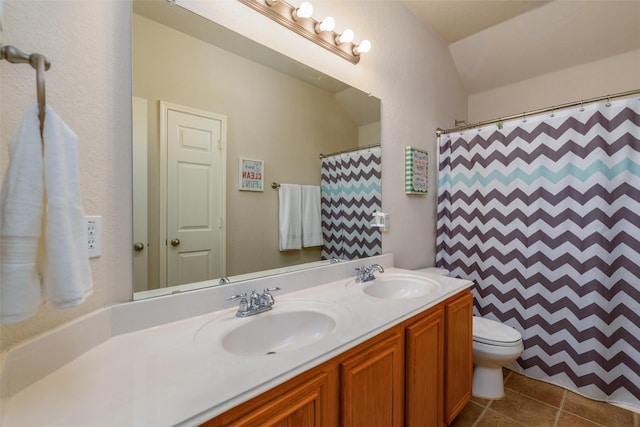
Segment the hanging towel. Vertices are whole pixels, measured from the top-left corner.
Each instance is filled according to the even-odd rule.
[[[89,263],[84,213],[80,193],[78,162],[78,139],[75,134],[50,107],[46,107],[46,115],[43,138],[44,142],[44,169],[45,191],[47,205],[46,216],[46,256],[44,260],[42,273],[44,279],[45,299],[56,308],[68,308],[82,303],[94,291]]]
[[[305,247],[319,246],[323,244],[321,220],[321,192],[319,186],[303,185],[302,188],[302,223],[303,245]]]
[[[302,245],[302,223],[301,200],[301,186],[293,184],[280,184],[279,191],[279,251],[301,249]]]
[[[38,110],[36,105],[26,113],[18,130],[9,145],[11,161],[3,183],[0,201],[0,323],[18,322],[34,315],[43,298],[57,308],[66,308],[82,303],[93,290],[86,243],[86,236],[78,177],[77,152],[77,137],[51,108],[47,106],[42,145],[39,133]]]
[[[0,198],[0,323],[20,322],[32,316],[37,312],[40,302],[40,280],[36,261],[43,218],[44,202],[43,161],[39,129],[38,110],[37,105],[26,112],[18,129],[9,142],[9,151],[10,163],[4,178]]]

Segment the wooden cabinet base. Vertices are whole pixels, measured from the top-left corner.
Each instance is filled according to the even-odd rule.
[[[444,380],[445,400],[444,404],[445,412],[445,424],[450,424],[471,398],[473,366],[472,357],[472,319],[473,299],[470,291],[445,305],[445,333],[446,337],[445,356],[445,376]]]
[[[334,397],[337,393],[337,370],[334,364],[328,364],[315,368],[240,405],[211,420],[204,423],[202,427],[220,427],[224,426],[261,427],[315,427],[337,425],[338,421],[338,408]]]
[[[406,327],[406,372],[405,381],[406,397],[405,401],[406,427],[436,427],[444,424],[443,407],[443,382],[444,374],[443,370],[444,352],[444,311],[440,308],[434,311],[430,310],[428,314]]]
[[[340,398],[341,406],[340,426],[347,427],[401,427],[403,423],[403,385],[404,359],[402,330],[397,327],[390,333],[384,333],[385,338],[362,348],[358,346],[358,351],[340,364]]]

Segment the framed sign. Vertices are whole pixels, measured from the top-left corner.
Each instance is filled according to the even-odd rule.
[[[428,170],[428,152],[409,146],[405,147],[405,194],[427,194],[428,186],[428,180],[427,176]]]
[[[239,191],[257,191],[261,192],[264,191],[264,163],[262,160],[258,160],[243,158],[239,158]]]

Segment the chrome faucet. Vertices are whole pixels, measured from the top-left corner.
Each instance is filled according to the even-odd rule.
[[[356,267],[355,270],[357,275],[356,279],[356,283],[361,283],[373,280],[376,278],[374,274],[376,270],[377,271],[384,274],[384,269],[381,265],[377,264],[369,264],[371,265],[360,267]]]
[[[272,309],[275,301],[270,292],[280,290],[281,289],[278,287],[264,289],[262,294],[258,294],[254,289],[248,297],[247,293],[239,294],[226,298],[226,300],[231,300],[240,299],[239,307],[236,313],[236,317],[247,317],[261,313]]]

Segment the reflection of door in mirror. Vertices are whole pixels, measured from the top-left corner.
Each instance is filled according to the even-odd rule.
[[[161,223],[166,223],[166,236],[159,241],[164,248],[160,269],[160,286],[171,286],[208,280],[224,276],[225,255],[224,246],[224,211],[225,189],[224,183],[226,156],[226,117],[192,108],[161,102],[161,146],[160,150],[161,168],[161,207],[165,209],[166,217]]]

